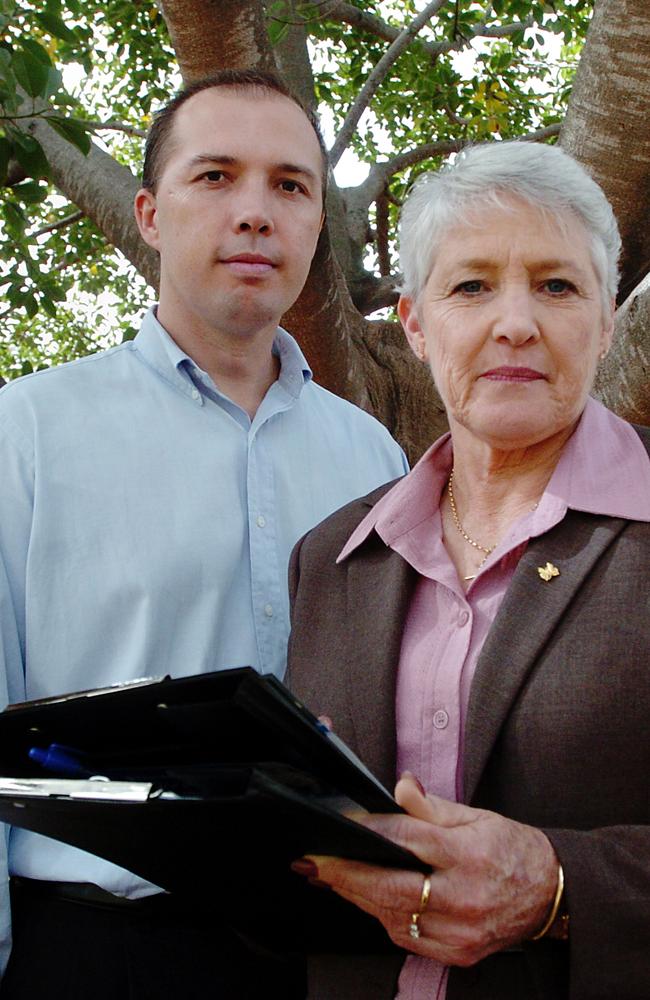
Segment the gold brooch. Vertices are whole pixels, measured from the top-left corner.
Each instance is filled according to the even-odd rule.
[[[537,571],[541,579],[545,582],[549,582],[552,578],[560,575],[560,571],[556,566],[549,562],[548,561],[544,567],[538,567]]]

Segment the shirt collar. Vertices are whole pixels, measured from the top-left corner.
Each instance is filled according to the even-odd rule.
[[[312,372],[296,340],[282,327],[278,327],[273,345],[273,353],[279,357],[281,367],[278,382],[289,394],[297,398],[305,384],[312,379]]]
[[[440,494],[449,476],[452,462],[451,435],[447,433],[437,440],[425,453],[409,473],[382,496],[353,532],[338,557],[337,563],[345,559],[368,538],[374,529],[388,546],[400,536],[406,533],[431,516],[438,507]]]
[[[156,307],[152,306],[144,316],[140,330],[134,341],[134,345],[146,362],[164,378],[179,388],[190,396],[195,388],[213,387],[218,392],[211,379],[176,342],[156,318]],[[280,372],[277,382],[290,395],[297,398],[305,384],[312,379],[312,372],[300,348],[294,338],[284,328],[278,327],[273,344],[273,353],[280,358]]]
[[[590,396],[575,431],[566,445],[530,524],[531,536],[537,534],[535,521],[546,524],[554,507],[559,521],[568,508],[589,513],[650,522],[650,456],[632,425],[618,417]],[[439,505],[439,499],[450,472],[452,463],[451,435],[445,434],[433,444],[408,474],[376,503],[350,536],[337,559],[337,563],[343,561],[375,531],[388,546],[432,515]]]
[[[634,428],[590,396],[575,431],[565,446],[544,494],[544,499],[559,501],[571,509],[596,514],[650,522],[650,456]]]

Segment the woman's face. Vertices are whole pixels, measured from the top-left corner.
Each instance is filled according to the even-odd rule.
[[[600,286],[590,257],[588,232],[577,218],[568,216],[561,228],[554,218],[513,197],[505,208],[475,209],[467,224],[450,230],[438,246],[436,261],[417,302],[403,296],[397,310],[414,353],[428,361],[452,427],[460,425],[495,448],[514,448],[534,445],[572,426],[583,410],[601,352],[609,350],[613,326],[613,306],[604,313]]]

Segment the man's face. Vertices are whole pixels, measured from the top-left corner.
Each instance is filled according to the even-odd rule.
[[[143,239],[160,252],[161,270],[158,319],[173,334],[189,334],[211,342],[215,336],[248,337],[275,329],[283,313],[295,302],[305,283],[322,223],[321,151],[312,127],[300,108],[282,95],[214,88],[199,92],[177,110],[156,194],[141,190],[136,199],[136,216]]]

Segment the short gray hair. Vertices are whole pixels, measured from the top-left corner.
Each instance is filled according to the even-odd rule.
[[[618,263],[621,247],[621,240],[616,219],[604,192],[579,163],[558,147],[519,141],[496,141],[467,148],[438,172],[424,174],[416,181],[402,209],[399,231],[401,268],[403,277],[401,292],[415,300],[419,296],[434,265],[438,246],[448,228],[466,223],[468,214],[478,205],[504,207],[503,196],[516,196],[565,222],[567,212],[572,212],[584,225],[590,238],[592,261],[601,287],[604,310],[616,295],[619,278]]]

